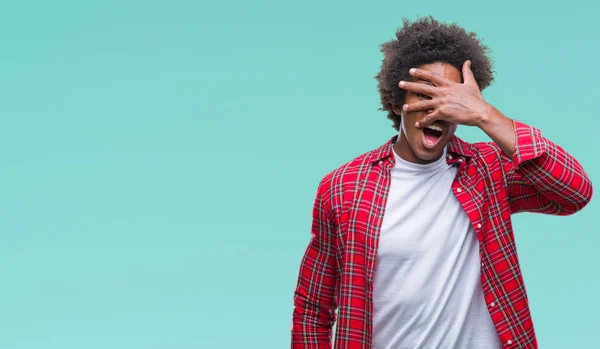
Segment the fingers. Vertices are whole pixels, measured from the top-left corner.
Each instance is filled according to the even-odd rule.
[[[477,83],[473,73],[470,67],[471,67],[471,62],[472,61],[468,60],[464,62],[462,69],[464,83],[468,85],[473,85],[477,86]]]
[[[403,110],[407,112],[430,110],[435,109],[439,104],[438,100],[433,99],[431,100],[424,100],[414,103],[408,104],[404,104],[403,106]]]
[[[437,86],[442,86],[449,85],[451,81],[438,74],[431,71],[416,68],[412,68],[409,72],[411,75],[417,78],[434,83]]]
[[[418,128],[423,128],[433,123],[437,120],[441,120],[440,113],[439,115],[438,111],[434,111],[431,113],[429,113],[418,120],[414,125]]]
[[[421,94],[432,97],[436,95],[436,87],[427,84],[421,83],[402,81],[399,82],[399,87],[408,91],[410,91],[414,93]]]

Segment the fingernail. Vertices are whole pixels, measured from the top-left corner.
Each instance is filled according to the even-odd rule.
[[[411,74],[413,74],[417,71],[416,70],[415,68],[411,68],[410,71]]]
[[[402,86],[406,85],[405,84],[405,82],[404,81],[400,81],[399,85]]]
[[[407,110],[408,108],[408,104],[404,104],[403,106],[403,110]]]
[[[417,127],[419,127],[420,123],[419,125],[419,122],[416,122],[415,125]]]

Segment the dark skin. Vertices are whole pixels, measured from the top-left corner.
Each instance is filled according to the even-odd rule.
[[[476,126],[483,130],[503,151],[507,156],[512,157],[515,147],[515,132],[513,122],[484,100],[470,68],[470,61],[463,63],[462,72],[452,65],[442,62],[438,62],[411,69],[410,73],[413,78],[411,82],[403,81],[399,82],[399,87],[407,91],[404,105],[400,109],[398,105],[393,106],[394,112],[403,118],[398,141],[394,144],[394,150],[402,159],[411,162],[424,164],[434,162],[442,156],[444,148],[453,135],[458,125]],[[444,131],[438,141],[432,144],[425,141],[423,129],[431,124],[440,128]]]

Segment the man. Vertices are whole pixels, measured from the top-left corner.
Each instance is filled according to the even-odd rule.
[[[483,99],[480,91],[488,86],[493,78],[487,49],[476,36],[455,25],[442,24],[429,17],[412,22],[405,20],[395,39],[382,45],[383,64],[377,76],[382,105],[398,134],[379,148],[362,155],[326,175],[319,184],[313,212],[312,235],[301,264],[294,300],[292,348],[332,348],[332,327],[337,317],[334,348],[414,349],[419,348],[538,348],[524,284],[520,270],[511,223],[511,214],[525,211],[557,215],[570,215],[582,209],[592,198],[592,184],[577,160],[543,136],[538,129],[507,117]],[[453,135],[458,124],[479,127],[491,138],[491,142],[469,144]]]

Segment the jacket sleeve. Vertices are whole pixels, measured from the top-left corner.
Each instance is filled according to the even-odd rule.
[[[564,216],[576,213],[588,204],[592,197],[593,190],[591,181],[579,162],[571,155],[554,143],[542,136],[541,131],[518,121],[514,121],[516,136],[515,152],[511,161],[508,157],[503,163],[504,169],[507,176],[507,184],[511,213],[529,212]]]
[[[296,289],[294,295],[294,306],[292,323],[291,344],[292,349],[312,349],[331,348],[331,333],[335,318],[335,308],[334,301],[337,276],[337,270],[335,254],[335,241],[332,235],[335,231],[329,219],[324,203],[323,181],[320,182],[314,203],[310,241],[306,249],[300,265]]]

